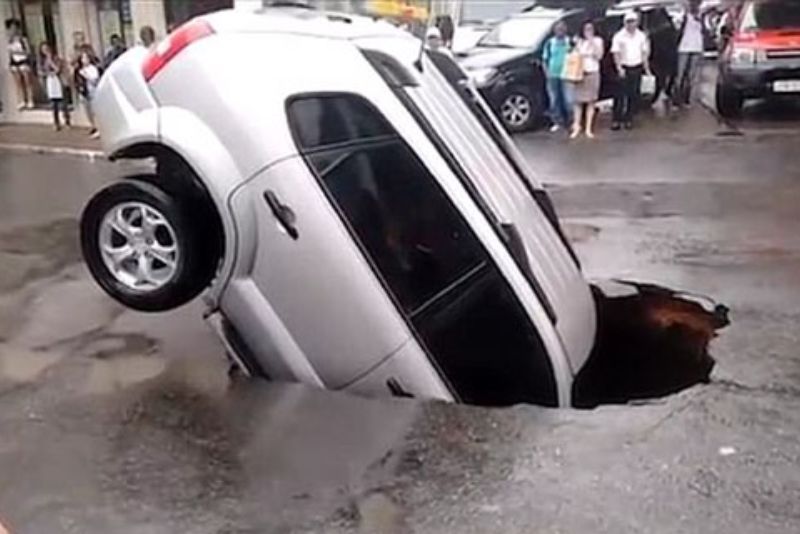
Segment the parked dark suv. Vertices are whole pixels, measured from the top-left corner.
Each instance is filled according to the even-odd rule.
[[[739,116],[746,99],[776,96],[800,96],[800,3],[795,0],[746,1],[738,11],[733,13],[723,28],[724,43],[720,58],[716,102],[719,113],[726,118]]]
[[[461,66],[468,72],[509,131],[515,132],[529,129],[544,118],[548,104],[545,72],[541,61],[543,45],[552,34],[556,23],[562,20],[566,23],[569,35],[578,35],[585,21],[592,21],[605,42],[606,52],[602,65],[601,99],[612,97],[618,79],[610,51],[611,38],[622,26],[623,10],[598,8],[560,9],[533,7],[525,12],[507,18],[481,39],[478,44],[460,59]],[[653,51],[650,63],[657,78],[658,92],[666,88],[675,71],[677,63],[676,45],[677,31],[663,3],[639,5],[643,28],[650,36]]]

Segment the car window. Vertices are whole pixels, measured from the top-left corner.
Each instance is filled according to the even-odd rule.
[[[608,44],[612,40],[614,35],[623,27],[623,18],[621,14],[611,14],[600,20],[598,29],[599,33]],[[605,48],[610,51],[610,45]]]
[[[660,8],[652,8],[654,9],[645,10],[643,14],[643,24],[646,31],[651,35],[658,34],[662,32],[674,30],[675,28],[672,19],[666,9]]]
[[[553,406],[557,404],[557,391],[552,366],[541,338],[502,273],[429,170],[375,108],[356,95],[309,95],[291,100],[287,108],[290,123],[304,157],[359,246],[437,364],[444,372],[461,401],[492,405],[531,402]],[[361,110],[351,117],[343,115],[340,120],[359,123],[345,126],[319,118],[332,116],[345,109]],[[367,133],[342,144],[341,131]],[[303,128],[315,132],[308,147],[303,145]],[[312,127],[302,124],[302,119],[319,122]]]
[[[329,145],[390,134],[393,130],[380,115],[375,115],[369,104],[362,100],[337,96],[325,99],[315,98],[302,98],[291,103],[291,118],[294,122],[293,131],[301,148],[306,149]]]
[[[775,30],[791,28],[800,28],[800,3],[789,0],[774,0],[767,2],[754,2],[749,4],[744,13],[741,26],[741,30],[745,32],[757,30]]]
[[[567,16],[563,19],[567,26],[567,31],[568,35],[572,36],[576,36],[581,33],[582,25],[588,18],[587,14],[581,11],[578,11]]]
[[[385,142],[323,152],[311,156],[310,162],[320,175],[331,195],[406,312],[412,315],[429,300],[485,260],[478,241],[433,179],[400,139]]]
[[[554,24],[558,19],[553,17],[519,17],[508,19],[500,23],[491,31],[479,40],[478,46],[487,47],[512,48],[536,48],[549,35]]]

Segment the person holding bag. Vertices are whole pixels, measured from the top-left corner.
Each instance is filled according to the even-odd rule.
[[[60,114],[63,114],[64,122],[68,128],[71,126],[70,115],[68,106],[65,100],[64,87],[62,80],[62,76],[64,68],[64,62],[54,51],[48,42],[41,42],[39,49],[39,63],[38,61],[39,74],[43,80],[47,95],[52,107],[54,124],[54,128],[57,132],[61,130]]]
[[[652,75],[649,62],[650,50],[650,43],[646,34],[639,29],[639,16],[635,11],[630,11],[624,15],[624,27],[613,36],[611,50],[618,73],[618,85],[616,94],[614,98],[612,130],[617,131],[624,127],[628,130],[633,129],[633,121],[638,111],[641,94],[641,84],[643,74]]]
[[[570,139],[576,138],[580,135],[585,108],[585,133],[588,138],[594,138],[593,126],[596,109],[596,103],[599,97],[600,83],[600,63],[604,54],[604,43],[601,37],[597,36],[593,22],[587,22],[583,25],[582,33],[577,42],[573,52],[579,59],[580,73],[579,79],[574,82],[574,119]]]
[[[550,107],[550,116],[552,123],[550,131],[555,133],[562,127],[567,128],[571,122],[571,107],[568,100],[567,83],[564,77],[565,63],[571,47],[570,41],[567,35],[567,27],[564,21],[559,21],[554,27],[554,35],[546,41],[543,49],[542,60],[547,78],[547,88]]]

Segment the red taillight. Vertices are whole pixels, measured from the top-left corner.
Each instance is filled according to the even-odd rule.
[[[145,80],[149,82],[162,68],[182,50],[192,43],[205,37],[212,35],[215,32],[208,22],[201,20],[192,20],[175,30],[170,34],[153,49],[150,52],[144,61],[142,69]]]

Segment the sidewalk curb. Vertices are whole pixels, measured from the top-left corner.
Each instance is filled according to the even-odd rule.
[[[49,155],[63,155],[85,159],[93,162],[100,159],[106,159],[105,153],[99,150],[40,145],[9,143],[0,143],[0,151],[9,151]]]

